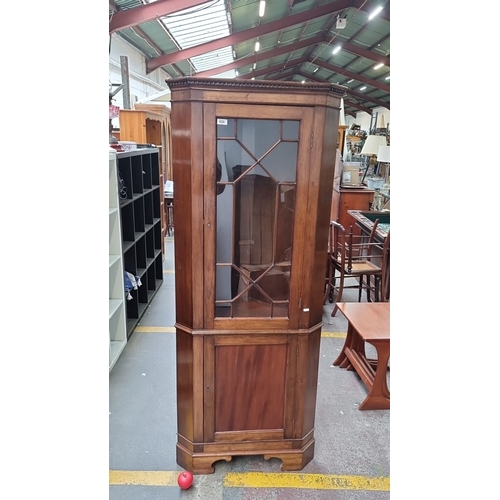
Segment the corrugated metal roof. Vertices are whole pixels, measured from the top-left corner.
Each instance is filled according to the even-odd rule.
[[[358,110],[365,111],[381,106],[390,108],[390,0],[267,0],[264,16],[259,16],[259,0],[199,0],[163,2],[152,9],[147,7],[148,3],[154,3],[158,0],[110,0],[110,18],[122,11],[135,10],[137,15],[121,15],[122,23],[115,21],[117,32],[145,54],[147,71],[161,68],[172,77],[184,75],[194,75],[230,78],[234,77],[301,81],[305,80],[327,82],[341,85],[347,89],[348,97],[345,112],[352,115]],[[370,15],[377,6],[385,7],[377,17],[370,19]],[[205,45],[208,41],[220,49],[207,52]],[[338,45],[343,46],[339,52],[333,53],[333,48]],[[192,5],[188,9],[175,10],[187,4]],[[343,26],[337,26],[339,19],[344,20]],[[256,51],[256,41],[261,45]],[[379,62],[384,64],[374,69]]]
[[[226,36],[230,35],[230,31],[224,2],[220,0],[216,0],[214,3],[204,6],[193,7],[168,16],[161,18],[161,21],[173,36],[182,49],[198,45]],[[197,72],[206,70],[226,64],[230,63],[234,60],[233,57],[231,47],[225,47],[190,59]],[[234,77],[236,73],[232,70],[226,73],[226,77]]]

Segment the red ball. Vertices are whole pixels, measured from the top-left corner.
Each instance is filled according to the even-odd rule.
[[[188,489],[192,486],[194,478],[192,473],[188,471],[184,471],[179,474],[178,479],[177,481],[180,488],[184,490]]]

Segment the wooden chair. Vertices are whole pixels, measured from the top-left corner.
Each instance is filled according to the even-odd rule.
[[[381,292],[381,296],[380,298],[382,302],[389,302],[390,296],[390,231],[388,231],[387,234],[383,249],[382,264]]]
[[[351,224],[347,235],[344,227],[336,221],[331,221],[330,226],[326,285],[324,298],[333,301],[337,303],[342,301],[342,297],[344,289],[358,289],[358,302],[361,301],[363,289],[367,294],[367,301],[371,303],[371,292],[373,292],[375,302],[385,299],[386,293],[381,294],[382,277],[386,268],[385,262],[388,251],[388,241],[384,245],[374,241],[375,232],[378,225],[378,220],[376,220],[369,236],[363,235],[355,235]],[[357,283],[346,285],[345,280],[353,277]],[[335,304],[331,316],[335,316],[338,308]],[[384,279],[384,286],[388,286]]]

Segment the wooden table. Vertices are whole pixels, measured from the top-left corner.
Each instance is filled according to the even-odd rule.
[[[338,303],[338,307],[348,321],[348,328],[347,335],[342,352],[332,364],[348,370],[355,370],[368,389],[368,395],[358,408],[360,410],[390,409],[390,395],[386,378],[390,353],[390,302],[363,303]],[[365,348],[365,342],[372,344],[377,352],[377,360],[366,359]]]

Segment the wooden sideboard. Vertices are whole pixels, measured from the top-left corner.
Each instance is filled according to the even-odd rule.
[[[370,210],[370,206],[373,201],[374,194],[374,190],[359,188],[346,188],[341,187],[333,189],[330,221],[331,220],[337,221],[349,232],[349,226],[352,225],[354,234],[361,234],[361,230],[356,224],[356,220],[347,212],[351,210],[366,211]]]

